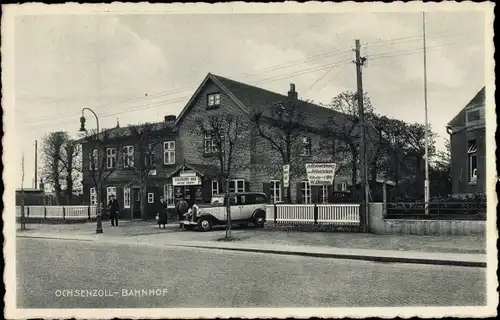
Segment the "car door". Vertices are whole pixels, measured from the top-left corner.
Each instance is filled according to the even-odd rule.
[[[240,199],[240,207],[239,205],[240,211],[240,220],[247,220],[251,218],[254,210],[255,202],[255,196],[251,194],[245,194],[247,195],[242,195]]]

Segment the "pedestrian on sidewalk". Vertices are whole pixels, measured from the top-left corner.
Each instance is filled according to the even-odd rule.
[[[188,209],[188,204],[184,199],[177,201],[175,208],[176,209],[179,221],[179,227],[182,228],[182,224],[180,223],[184,218],[184,214],[187,213]]]
[[[163,229],[166,229],[167,219],[167,204],[164,197],[161,197],[160,199],[161,205],[160,209],[159,207],[158,220],[158,225],[161,230],[161,225],[163,225]]]
[[[110,197],[110,200],[108,204],[108,211],[110,215],[111,222],[111,226],[115,226],[115,222],[117,227],[118,226],[118,222],[119,208],[120,210],[118,201],[113,194]]]

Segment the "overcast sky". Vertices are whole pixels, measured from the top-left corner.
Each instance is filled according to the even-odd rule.
[[[362,43],[362,54],[368,58],[368,65],[363,71],[363,84],[378,113],[411,122],[424,122],[424,99],[422,25],[422,13],[347,13],[342,14],[294,14],[128,15],[46,15],[18,17],[15,22],[15,101],[18,144],[24,152],[26,169],[25,187],[32,187],[34,162],[34,141],[50,131],[66,130],[71,134],[77,134],[82,106],[92,107],[100,117],[101,127],[115,126],[118,117],[121,125],[150,121],[159,121],[167,114],[178,114],[208,72],[256,85],[285,95],[291,82],[295,83],[300,97],[326,103],[343,90],[356,91],[356,78],[353,47],[356,38]],[[429,117],[432,127],[442,138],[446,136],[445,126],[485,84],[485,18],[482,12],[441,13],[426,13]],[[94,119],[88,113],[87,126],[94,127]],[[441,138],[437,147],[444,145]]]

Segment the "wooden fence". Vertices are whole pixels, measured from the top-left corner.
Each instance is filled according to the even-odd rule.
[[[97,212],[97,206],[24,206],[25,214],[25,218],[50,219],[75,220],[88,220],[96,218]],[[21,206],[16,206],[16,218],[21,218]]]
[[[360,226],[360,204],[275,204],[275,205],[266,205],[266,220],[268,223],[281,224],[315,224],[341,226]]]

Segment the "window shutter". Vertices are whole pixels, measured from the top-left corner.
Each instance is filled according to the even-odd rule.
[[[332,203],[333,201],[333,194],[334,190],[334,186],[333,184],[328,186],[328,203]]]
[[[299,204],[303,202],[301,192],[302,186],[301,182],[298,182],[296,185],[296,202]]]
[[[203,185],[202,192],[203,201],[204,203],[208,203],[211,201],[212,191],[212,180],[208,179],[205,179],[203,182],[202,187]]]
[[[245,183],[245,192],[249,192],[250,190],[250,183],[247,181],[243,182]]]
[[[270,197],[270,183],[268,182],[264,182],[263,185],[263,191],[267,196],[269,200]]]
[[[310,186],[311,190],[311,203],[321,203],[321,198],[320,198],[322,190],[322,187],[320,186]]]

